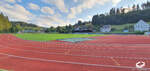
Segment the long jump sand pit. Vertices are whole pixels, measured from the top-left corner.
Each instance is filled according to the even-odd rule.
[[[4,34],[0,35],[0,68],[1,68],[13,71],[138,71],[135,66],[138,61],[142,61],[146,63],[146,65],[143,70],[150,71],[150,38],[149,36],[125,35],[127,36],[119,35],[104,36],[96,37],[92,37],[90,38],[94,40],[89,40],[73,43],[75,42],[70,42],[58,40],[45,42],[31,41],[27,40],[23,40],[12,35],[8,34]]]

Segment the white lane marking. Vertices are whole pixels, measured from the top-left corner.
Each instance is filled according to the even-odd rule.
[[[81,46],[87,45],[91,45],[102,46],[109,46],[110,47],[115,45],[116,46],[120,45],[123,46],[133,46],[137,45],[139,46],[142,45],[141,46],[145,45],[149,46],[150,44],[116,44],[117,43],[113,44],[106,44],[102,43],[104,44],[92,43],[87,43],[89,44],[85,43],[80,43]],[[109,50],[126,50],[123,48],[100,48],[99,51],[100,49]],[[57,42],[45,42],[45,44],[53,43],[58,44],[58,43],[61,44],[59,43],[70,45],[74,44],[76,43],[71,43]],[[132,47],[132,49],[136,50],[135,49],[137,48],[133,47],[135,48]],[[86,48],[87,47],[83,47],[81,48]],[[128,50],[132,50],[130,49],[125,49]],[[32,46],[27,46],[30,47]],[[41,44],[43,44],[42,42]],[[79,43],[78,42],[78,44],[79,44]],[[10,45],[10,44],[9,43],[9,45]],[[12,45],[13,45],[13,44],[12,43]],[[67,46],[67,48],[68,48],[68,47]],[[89,49],[89,48],[88,47],[88,49]],[[67,49],[66,48],[66,50],[67,50]],[[84,50],[85,50],[86,49],[84,49]]]
[[[65,61],[51,60],[46,59],[36,58],[25,57],[13,55],[2,53],[0,53],[0,55],[5,55],[9,57],[20,58],[20,59],[33,60],[39,61],[50,62],[60,63],[69,64],[79,65],[90,66],[104,67],[114,68],[118,68],[131,69],[136,69],[136,67],[122,66],[117,66],[109,65],[97,64],[93,64],[85,63],[77,62]],[[146,68],[144,69],[150,70],[150,68]]]
[[[140,57],[130,57],[116,56],[97,56],[89,55],[85,55],[79,54],[81,55],[75,54],[69,54],[59,53],[45,52],[35,51],[29,50],[25,50],[21,49],[13,48],[7,46],[5,47],[0,48],[1,49],[7,48],[17,50],[28,52],[31,52],[45,54],[52,54],[63,55],[74,56],[78,56],[89,57],[102,58],[112,58],[125,59],[139,59],[146,60],[150,60],[150,58]],[[0,44],[0,46],[1,46],[1,45]]]
[[[104,52],[111,52],[112,50],[127,50],[127,49],[124,49],[124,48],[102,48],[98,50],[108,50]],[[128,54],[130,53],[131,54],[132,53],[132,54],[150,54],[150,53],[141,53],[141,52],[135,53],[135,52],[128,52]],[[56,48],[48,48],[48,49],[56,49],[56,50],[69,50],[67,49],[68,47],[66,49],[58,49],[58,48],[57,49]],[[87,49],[86,50],[84,49],[84,50],[74,50],[74,51],[88,51],[89,49],[91,50],[89,47],[88,50]],[[31,47],[31,46],[26,46],[26,47],[35,48],[35,47]],[[110,44],[110,45],[118,45],[118,44]],[[137,50],[135,48],[132,48],[132,50]],[[62,42],[57,42],[57,43],[62,43]],[[68,43],[63,43],[63,44],[68,44]],[[47,49],[47,48],[42,48],[42,49]],[[55,43],[55,42],[51,42],[51,43]],[[81,44],[84,44],[84,43],[81,43]],[[106,45],[106,44],[103,44],[103,45]],[[122,45],[122,44],[119,44],[119,45]],[[130,45],[133,45],[133,44],[130,44]],[[82,47],[82,48],[85,48],[85,47]],[[131,50],[131,49],[128,49],[128,50]],[[98,51],[95,51],[95,52],[98,52]],[[137,58],[134,58],[134,59],[137,59]],[[12,46],[13,44],[11,44]],[[149,59],[147,59],[148,61]],[[71,44],[71,43],[69,45]],[[40,48],[38,47],[38,48]],[[131,59],[133,59],[131,58]],[[144,58],[144,59],[146,59]],[[47,43],[48,44],[48,43]],[[73,44],[73,43],[72,43]],[[90,43],[89,43],[90,44]],[[92,43],[93,44],[93,43]],[[9,44],[10,45],[10,44]],[[101,45],[101,44],[100,44]],[[108,44],[107,44],[108,45]],[[138,44],[139,45],[139,44]],[[98,45],[97,45],[98,46]],[[37,48],[37,47],[36,47]],[[41,48],[40,49],[41,49]],[[93,49],[92,49],[93,50]],[[96,49],[97,50],[97,49]],[[109,51],[108,51],[109,50]],[[121,57],[122,58],[122,57]],[[125,57],[126,58],[126,57]],[[140,58],[141,59],[141,58]]]

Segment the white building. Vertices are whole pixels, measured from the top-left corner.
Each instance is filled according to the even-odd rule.
[[[111,30],[111,25],[104,25],[101,29],[100,27],[100,31],[103,32],[110,32]]]
[[[73,30],[78,31],[82,28],[78,27]]]
[[[134,31],[138,31],[142,32],[145,31],[149,31],[150,27],[150,25],[145,22],[142,20],[139,21],[139,22],[134,25]]]

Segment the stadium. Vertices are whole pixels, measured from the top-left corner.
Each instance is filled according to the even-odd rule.
[[[1,0],[0,3],[0,71],[150,71],[150,0],[36,0],[38,1],[32,0]]]
[[[3,68],[10,70],[21,71],[43,71],[43,70],[47,71],[51,70],[56,71],[77,71],[75,70],[82,71],[132,71],[137,70],[136,66],[135,66],[138,61],[142,61],[146,62],[146,66],[142,69],[149,71],[149,62],[150,58],[149,55],[150,37],[148,36],[129,35],[125,36],[115,35],[108,36],[104,36],[90,37],[92,40],[83,41],[74,43],[75,42],[70,42],[58,40],[52,41],[42,42],[26,40],[23,40],[14,36],[15,35],[7,34],[4,34],[0,35],[0,44],[1,42],[0,49],[0,67]]]

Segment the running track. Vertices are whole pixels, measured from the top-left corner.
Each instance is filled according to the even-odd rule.
[[[79,42],[80,43],[75,43],[59,41],[55,41],[41,42],[25,40],[20,39],[10,34],[3,34],[1,35],[0,36],[0,68],[16,71],[137,71],[135,67],[136,62],[141,61],[147,62],[146,63],[146,67],[144,68],[148,70],[146,71],[150,71],[150,37],[148,36],[126,35],[128,36],[115,35],[107,36],[95,37],[90,37],[95,39],[94,40]]]

